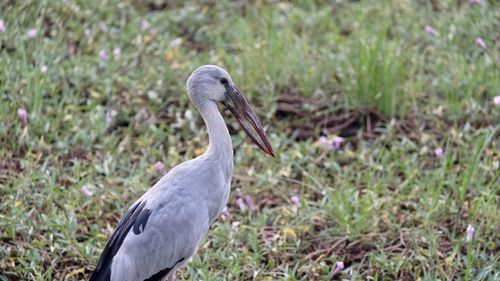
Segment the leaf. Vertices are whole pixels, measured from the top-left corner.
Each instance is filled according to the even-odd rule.
[[[165,55],[165,57],[166,61],[171,62],[173,61],[175,56],[173,51],[167,51]]]
[[[294,229],[287,227],[286,226],[283,230],[284,233],[286,237],[290,236],[294,238],[298,237],[297,236],[297,235]]]
[[[99,234],[96,234],[96,238],[102,239],[106,239],[107,237],[107,236],[101,233],[97,233]]]
[[[450,266],[455,258],[456,254],[455,250],[451,255],[446,258],[445,261],[446,265]]]
[[[148,43],[154,39],[154,36],[150,35],[144,35],[143,39],[145,43]]]
[[[69,272],[69,276],[74,276],[79,274],[83,274],[85,272],[85,268],[81,268],[74,270],[70,273]]]
[[[204,153],[205,151],[205,149],[203,148],[196,148],[194,152],[196,156],[198,156]]]

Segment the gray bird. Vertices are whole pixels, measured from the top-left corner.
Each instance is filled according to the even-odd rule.
[[[217,106],[218,101],[228,108],[255,144],[267,154],[274,156],[274,152],[259,120],[238,88],[225,69],[214,65],[204,65],[195,70],[187,81],[187,89],[190,100],[202,116],[208,129],[209,143],[207,150],[200,156],[174,167],[130,207],[119,223],[108,242],[89,281],[106,280],[119,281],[166,280],[173,281],[177,270],[185,265],[196,252],[207,232],[211,223],[220,215],[228,201],[233,170],[233,149],[230,135],[223,118]]]

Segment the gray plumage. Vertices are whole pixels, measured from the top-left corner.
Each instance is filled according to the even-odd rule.
[[[251,121],[256,116],[244,117],[238,115],[247,101],[238,97],[239,91],[226,71],[218,66],[207,65],[196,69],[187,81],[188,94],[192,102],[201,114],[207,126],[209,137],[209,145],[205,153],[196,158],[183,163],[173,168],[139,199],[132,206],[122,219],[109,241],[90,280],[136,281],[143,280],[173,280],[177,269],[185,265],[196,252],[207,232],[211,223],[221,214],[228,200],[233,169],[233,155],[231,138],[215,102],[222,102],[230,108],[242,125],[251,123],[256,132],[244,127],[247,132],[265,152],[272,155],[272,150],[258,119]]]

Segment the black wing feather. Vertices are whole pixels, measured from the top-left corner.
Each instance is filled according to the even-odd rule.
[[[125,215],[121,220],[111,237],[108,241],[96,267],[89,280],[90,281],[110,281],[111,275],[111,265],[113,258],[119,250],[125,238],[133,227],[134,234],[138,235],[144,231],[149,217],[152,211],[144,208],[146,201],[136,203]]]
[[[164,269],[160,270],[160,271],[148,278],[143,281],[159,281],[165,277],[176,265],[184,260],[184,258],[182,258],[176,262],[172,267],[168,267]]]
[[[145,228],[150,215],[152,211],[148,209],[143,209],[138,215],[136,221],[133,226],[133,230],[134,234],[138,235],[142,233],[143,232]],[[142,230],[141,228],[142,225]]]

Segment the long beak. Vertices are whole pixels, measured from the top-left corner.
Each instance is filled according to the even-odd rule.
[[[235,84],[226,86],[227,94],[227,99],[224,104],[231,112],[238,121],[251,140],[262,150],[266,153],[274,157],[274,153],[272,147],[260,121],[250,106],[241,92]]]

